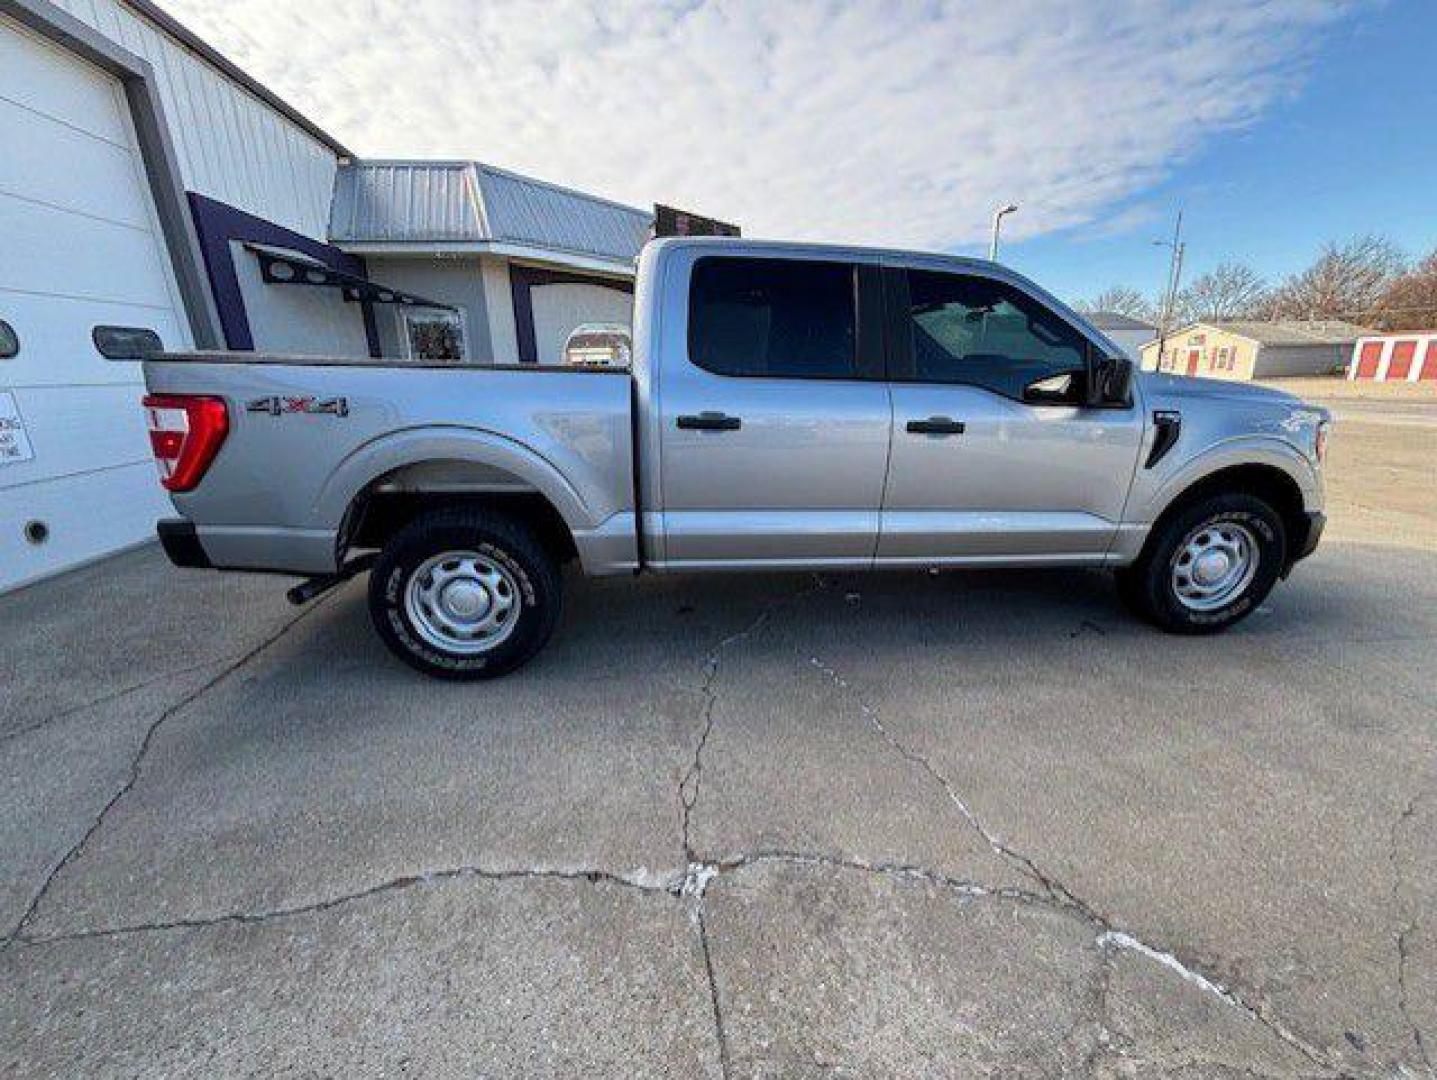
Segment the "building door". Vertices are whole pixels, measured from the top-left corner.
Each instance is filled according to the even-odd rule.
[[[1437,380],[1437,337],[1433,337],[1426,340],[1424,361],[1419,373],[1419,380]]]
[[[1384,343],[1377,341],[1365,342],[1361,347],[1358,356],[1356,372],[1356,379],[1371,379],[1375,378],[1380,362]]]
[[[96,343],[97,328],[114,327],[153,332],[168,349],[191,344],[119,80],[0,16],[0,243],[0,319],[12,327],[19,346],[13,358],[0,359],[0,413],[10,427],[12,451],[0,457],[0,590],[146,539],[169,508],[156,479],[139,399],[143,391],[138,361],[105,359]]]
[[[1394,342],[1385,379],[1395,381],[1408,379],[1415,355],[1417,344],[1416,339]]]
[[[1186,374],[1189,376],[1196,376],[1198,372],[1200,354],[1199,350],[1193,349],[1188,351]]]

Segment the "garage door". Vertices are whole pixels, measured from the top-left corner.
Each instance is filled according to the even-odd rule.
[[[571,332],[580,325],[588,323],[612,323],[628,325],[632,322],[633,297],[630,293],[606,287],[583,283],[561,282],[534,286],[531,292],[537,359],[540,364],[557,364],[562,362],[564,347]]]
[[[143,540],[168,507],[156,480],[138,399],[143,389],[138,363],[104,359],[92,339],[96,327],[142,328],[156,332],[166,348],[186,347],[190,341],[119,80],[0,17],[0,318],[13,329],[19,350],[0,367],[0,590]]]

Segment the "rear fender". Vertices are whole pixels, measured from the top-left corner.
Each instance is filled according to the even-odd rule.
[[[332,473],[319,494],[315,507],[315,519],[333,524],[341,522],[358,496],[377,480],[403,469],[441,462],[446,465],[426,472],[443,486],[433,490],[534,491],[546,498],[574,534],[591,531],[597,523],[588,504],[552,463],[525,446],[493,433],[457,427],[426,427],[395,432],[356,449]],[[461,486],[465,464],[474,465],[475,484],[466,489]],[[424,490],[426,470],[415,468],[417,490]]]

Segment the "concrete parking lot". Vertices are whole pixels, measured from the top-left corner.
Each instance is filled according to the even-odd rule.
[[[1241,628],[1213,640],[1168,638],[1130,620],[1099,572],[568,581],[568,611],[552,646],[522,674],[487,685],[426,681],[393,661],[369,632],[360,582],[299,611],[284,604],[282,579],[174,571],[146,548],[0,599],[0,1074],[18,1076],[1235,1076],[1431,1076],[1437,1038],[1437,397],[1341,401],[1330,472],[1332,521],[1325,545]]]

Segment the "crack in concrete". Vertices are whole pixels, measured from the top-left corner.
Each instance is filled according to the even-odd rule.
[[[1007,844],[983,822],[949,780],[929,760],[894,736],[874,709],[861,700],[838,672],[814,656],[810,664],[856,700],[865,718],[891,748],[941,786],[962,817],[998,855],[1012,862],[1042,889],[1041,893],[1009,887],[995,888],[945,875],[915,864],[871,862],[856,858],[794,851],[764,850],[709,860],[701,859],[692,848],[690,823],[701,785],[704,751],[713,729],[718,696],[715,685],[724,652],[760,631],[781,608],[826,585],[815,575],[814,584],[767,607],[746,627],[722,640],[707,655],[702,673],[703,723],[692,759],[679,785],[683,850],[688,866],[668,872],[543,867],[502,869],[466,865],[398,877],[357,891],[293,907],[43,935],[24,934],[56,879],[80,854],[114,807],[136,786],[157,731],[168,721],[261,654],[325,601],[319,600],[200,687],[163,711],[147,730],[132,761],[127,780],[94,819],[82,837],[51,871],[22,917],[0,947],[28,946],[233,924],[252,924],[329,911],[355,901],[388,894],[429,882],[458,879],[502,881],[552,880],[611,885],[682,899],[691,904],[713,1014],[723,1076],[731,1075],[732,1055],[705,910],[706,890],[717,877],[766,864],[785,864],[853,871],[918,881],[948,890],[963,900],[990,898],[1049,907],[1078,917],[1094,929],[1096,943],[1106,957],[1125,950],[1161,966],[1253,1019],[1318,1067],[1338,1075],[1349,1075],[1325,1054],[1282,1024],[1265,1004],[1253,1004],[1173,955],[1125,932],[1028,857]],[[1096,1005],[1101,1045],[1094,1048],[1093,1063],[1112,1050],[1105,1021],[1111,964],[1105,959]],[[1416,927],[1411,925],[1398,938],[1399,953],[1405,965],[1405,936]],[[1426,1059],[1420,1033],[1413,1024],[1414,1036]],[[1393,832],[1413,814],[1411,804]]]
[[[1125,931],[1030,858],[1010,846],[984,824],[952,784],[924,755],[909,747],[891,733],[875,709],[862,700],[840,673],[817,657],[810,657],[810,664],[853,700],[866,720],[877,730],[887,744],[906,760],[922,769],[944,790],[967,823],[987,842],[994,852],[1014,863],[1022,873],[1038,882],[1057,906],[1076,912],[1097,930],[1099,946],[1128,950],[1172,970],[1187,981],[1246,1014],[1319,1067],[1342,1077],[1348,1073],[1323,1049],[1308,1042],[1279,1019],[1265,1002],[1253,1003],[1205,975],[1170,952],[1151,945]]]
[[[1389,830],[1389,859],[1392,876],[1391,896],[1394,909],[1401,918],[1406,913],[1405,921],[1394,936],[1397,958],[1397,974],[1400,1011],[1409,1028],[1416,1050],[1429,1074],[1437,1075],[1437,1069],[1427,1048],[1422,1030],[1411,1010],[1409,984],[1410,955],[1408,941],[1418,928],[1418,920],[1415,912],[1408,914],[1402,896],[1403,873],[1401,867],[1401,845],[1398,834],[1415,817],[1419,796],[1414,795]]]
[[[725,1078],[732,1076],[732,1056],[718,984],[701,894],[694,907],[694,919],[697,929],[701,954],[703,961],[719,1052],[721,1075]]]
[[[1091,922],[1105,923],[1102,917],[1055,878],[1040,868],[1032,859],[1011,847],[983,823],[950,781],[922,754],[909,747],[893,735],[877,712],[856,694],[846,679],[832,667],[817,657],[810,657],[810,664],[829,679],[839,690],[852,698],[865,719],[891,748],[906,760],[917,766],[939,785],[964,819],[989,847],[992,852],[1017,865],[1021,873],[1037,881],[1057,903],[1073,907]]]
[[[15,730],[0,735],[0,746],[91,709],[120,700],[168,680],[231,661],[238,654],[230,654],[164,672],[124,688],[104,694],[94,699],[67,707]]]
[[[815,574],[812,584],[765,607],[749,624],[720,641],[706,655],[703,666],[703,676],[699,690],[703,703],[701,732],[690,763],[679,784],[678,792],[681,809],[682,844],[685,857],[692,861],[693,851],[690,839],[691,814],[698,800],[702,777],[702,757],[714,725],[714,713],[718,696],[714,686],[724,653],[733,646],[749,639],[758,632],[783,608],[824,587],[822,579]]]
[[[400,876],[351,892],[303,904],[252,912],[236,911],[215,915],[69,932],[49,935],[18,935],[14,940],[25,946],[38,946],[176,930],[204,929],[228,924],[249,925],[326,912],[355,902],[437,882],[468,879],[492,881],[549,880],[614,885],[652,894],[679,896],[685,879],[681,872],[655,873],[643,868],[622,872],[593,868],[536,867],[532,868],[489,868],[476,865],[463,865]]]
[[[160,729],[171,719],[256,658],[322,605],[327,597],[315,601],[255,646],[239,656],[211,678],[163,710],[146,730],[131,761],[126,779],[96,815],[79,839],[52,868],[15,926],[7,933],[0,950],[7,948],[20,937],[25,929],[34,919],[55,881],[81,854],[111,812],[137,784],[142,773],[144,761]]]
[[[725,1080],[732,1075],[732,1064],[724,1018],[723,1007],[710,945],[704,908],[704,894],[710,877],[696,861],[691,838],[691,818],[700,794],[704,751],[713,729],[718,696],[715,685],[723,654],[737,643],[747,640],[762,629],[780,609],[823,587],[822,578],[815,574],[810,585],[765,607],[747,626],[725,638],[712,648],[705,658],[700,693],[703,699],[703,722],[690,764],[679,784],[680,820],[682,850],[689,866],[680,889],[681,894],[692,902],[692,920],[697,930],[720,1054],[721,1073]]]
[[[51,935],[15,935],[8,944],[18,947],[42,947],[64,943],[179,930],[202,930],[224,925],[253,925],[326,912],[357,902],[436,882],[460,880],[515,882],[542,880],[619,887],[690,903],[724,1077],[731,1075],[732,1052],[705,906],[706,891],[715,879],[766,865],[787,865],[870,874],[929,885],[955,895],[960,902],[987,900],[1044,907],[1092,925],[1082,911],[1050,894],[1007,887],[993,887],[953,877],[914,864],[869,862],[861,859],[800,851],[760,850],[709,861],[694,861],[682,870],[656,871],[640,868],[623,872],[593,867],[489,868],[469,865],[425,871],[398,877],[349,893],[289,907],[76,931]],[[1163,967],[1257,1021],[1329,1074],[1350,1075],[1322,1059],[1320,1054],[1229,989],[1196,971],[1173,955],[1153,947],[1125,933],[1099,925],[1094,941],[1105,957],[1094,1011],[1099,1027],[1099,1039],[1088,1059],[1094,1065],[1107,1053],[1125,1054],[1105,1024],[1112,954],[1128,951]]]
[[[966,899],[993,897],[1029,904],[1053,906],[1051,898],[1045,895],[1008,887],[992,887],[970,880],[955,878],[915,864],[870,861],[858,858],[789,850],[765,849],[711,860],[691,862],[681,893],[701,898],[712,880],[723,875],[767,864],[778,864],[854,871],[917,881],[951,891]]]

